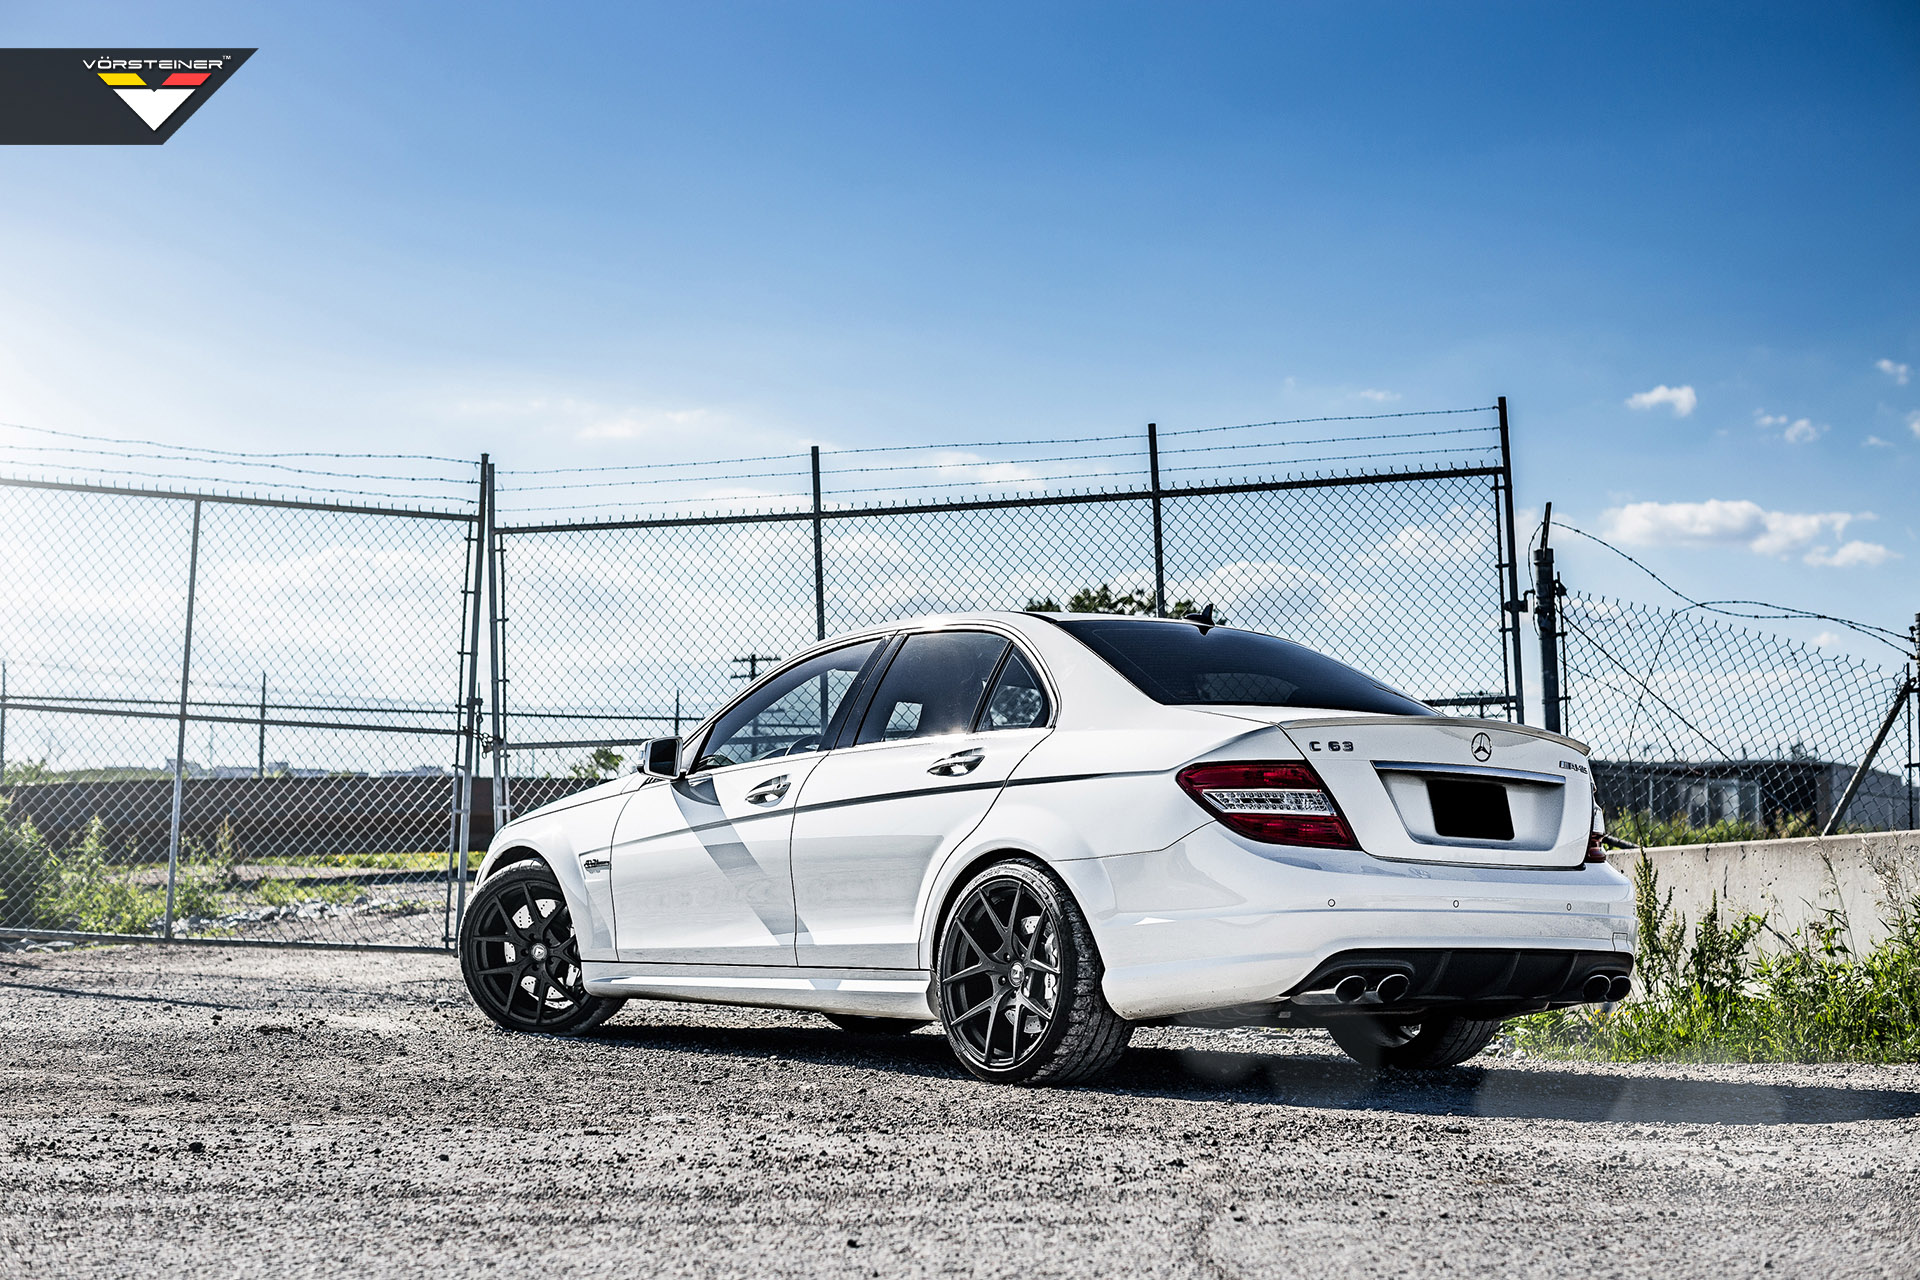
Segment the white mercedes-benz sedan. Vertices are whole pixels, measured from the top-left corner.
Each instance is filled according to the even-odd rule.
[[[1064,1083],[1088,1078],[1115,1063],[1137,1023],[1322,1027],[1352,1056],[1378,1066],[1431,1069],[1477,1054],[1508,1016],[1628,995],[1635,931],[1630,884],[1602,860],[1586,748],[1569,738],[1502,722],[1447,717],[1342,663],[1286,640],[1205,620],[995,612],[918,618],[822,641],[759,680],[689,736],[649,742],[641,769],[514,819],[493,840],[463,918],[458,950],[469,992],[506,1029],[571,1035],[599,1025],[629,997],[815,1010],[851,1032],[905,1032],[938,1021],[961,1064],[987,1081]]]

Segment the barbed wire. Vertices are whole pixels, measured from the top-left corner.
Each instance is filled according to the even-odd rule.
[[[1912,638],[1899,631],[1822,612],[1748,599],[1698,600],[1681,591],[1639,559],[1603,538],[1567,523],[1555,521],[1552,527],[1568,531],[1596,543],[1632,564],[1690,608],[1732,617],[1756,620],[1814,620],[1832,622],[1893,648],[1904,656],[1912,656],[1907,646]],[[1744,606],[1775,611],[1768,613],[1758,613],[1727,608],[1727,606]]]
[[[268,489],[278,491],[294,491],[313,494],[374,498],[402,505],[424,502],[453,502],[451,497],[433,497],[349,488],[314,486],[282,481],[266,485]],[[73,474],[120,476],[165,483],[187,483],[231,487],[240,482],[231,477],[162,474],[147,471],[100,467],[81,468]],[[43,483],[80,483],[63,476],[50,482],[43,476],[14,476],[0,478]]]
[[[476,476],[464,478],[344,472],[322,469],[297,467],[274,462],[226,462],[173,455],[87,448],[71,446],[35,446],[0,443],[0,452],[100,456],[126,460],[157,460],[183,463],[239,466],[251,469],[268,469],[289,473],[332,478],[402,483],[428,483],[471,485],[477,482]],[[74,463],[75,469],[88,470],[92,464]]]
[[[63,438],[165,449],[233,458],[316,458],[432,461],[477,467],[477,460],[420,454],[363,452],[327,452],[305,451],[265,452],[217,449],[212,447],[180,445],[162,441],[104,436],[63,431],[11,422],[0,422],[1,427]]]

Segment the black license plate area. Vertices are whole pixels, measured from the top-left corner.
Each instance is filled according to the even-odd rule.
[[[1426,784],[1434,820],[1435,834],[1446,838],[1510,842],[1514,837],[1514,829],[1506,789],[1499,783],[1450,778],[1431,778]]]

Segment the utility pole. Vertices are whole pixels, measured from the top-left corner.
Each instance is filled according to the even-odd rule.
[[[762,655],[751,653],[730,659],[733,664],[745,664],[747,669],[743,672],[733,672],[730,678],[752,681],[758,678],[760,664],[776,662],[779,658],[775,655]]]

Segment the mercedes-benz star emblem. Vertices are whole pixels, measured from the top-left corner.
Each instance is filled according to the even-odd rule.
[[[1484,762],[1490,758],[1493,748],[1490,736],[1483,731],[1475,734],[1471,742],[1471,752],[1476,760]]]

